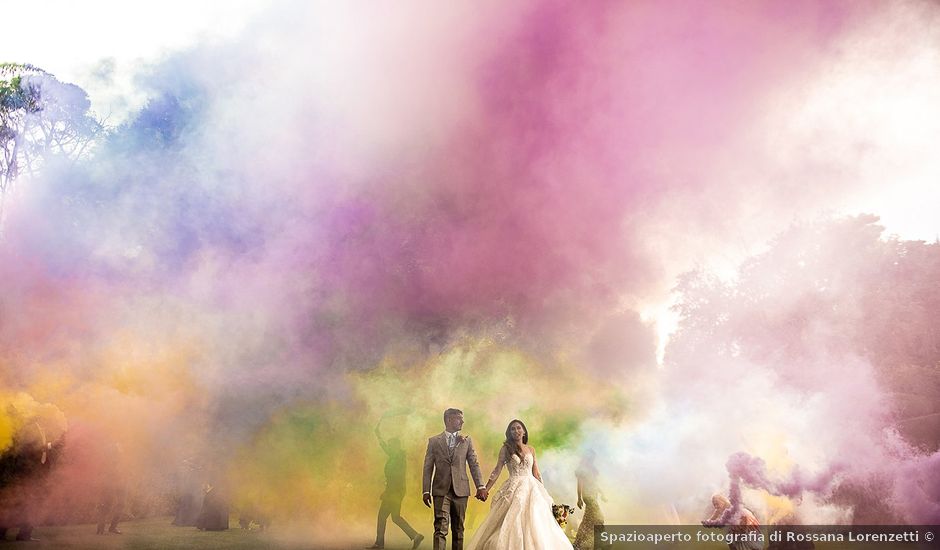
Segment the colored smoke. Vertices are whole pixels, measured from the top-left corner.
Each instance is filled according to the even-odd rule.
[[[889,237],[872,217],[849,217],[892,205],[861,200],[891,191],[915,204],[936,204],[937,192],[919,185],[940,176],[929,143],[940,141],[935,79],[937,9],[925,3],[807,2],[639,2],[593,5],[549,2],[453,4],[407,9],[398,4],[285,2],[272,7],[238,38],[175,53],[142,69],[137,82],[150,99],[82,163],[50,166],[9,200],[0,247],[0,407],[24,397],[57,410],[55,438],[64,438],[61,490],[84,491],[110,441],[122,442],[137,496],[154,511],[167,509],[183,460],[195,456],[229,478],[236,502],[338,527],[319,536],[344,540],[373,528],[384,460],[372,429],[390,411],[408,411],[383,421],[384,437],[401,437],[409,458],[405,517],[430,524],[417,494],[425,440],[441,430],[441,411],[460,406],[488,471],[510,418],[526,421],[549,489],[560,503],[575,502],[574,468],[583,449],[597,449],[608,521],[697,521],[712,492],[727,490],[725,475],[743,483],[743,498],[765,518],[793,512],[807,522],[856,521],[870,501],[856,490],[870,479],[883,479],[892,519],[940,522],[935,428],[921,438],[904,421],[929,415],[939,345],[930,282],[939,264],[937,245]],[[904,369],[924,406],[906,413],[891,375]],[[0,447],[8,447],[19,425],[0,408]],[[672,302],[678,325],[667,345],[661,325]],[[915,114],[895,112],[891,98],[924,107]],[[477,524],[486,508],[471,503],[470,524]],[[914,135],[892,124],[913,120]],[[844,81],[860,90],[845,99]]]

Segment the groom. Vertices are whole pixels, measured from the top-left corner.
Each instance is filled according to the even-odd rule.
[[[467,474],[468,464],[476,488],[476,498],[486,501],[487,495],[476,453],[469,437],[459,434],[464,422],[462,411],[450,407],[444,413],[445,432],[429,438],[423,469],[423,502],[429,508],[433,497],[434,511],[434,550],[444,550],[449,526],[453,534],[452,550],[463,550],[463,541],[464,521],[470,489]]]

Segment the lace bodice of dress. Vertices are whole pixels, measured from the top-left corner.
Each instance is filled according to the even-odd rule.
[[[532,475],[533,458],[533,454],[525,454],[524,459],[520,459],[517,455],[513,454],[507,462],[507,466],[511,477],[525,476]]]
[[[495,481],[498,477],[504,465],[509,469],[510,478],[514,478],[522,476],[533,476],[534,455],[530,453],[523,454],[523,459],[513,453],[509,453],[505,445],[501,450],[495,467],[489,479]]]

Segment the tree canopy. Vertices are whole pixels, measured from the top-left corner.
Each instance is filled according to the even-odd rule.
[[[74,162],[89,152],[103,129],[103,125],[91,110],[91,104],[84,90],[76,85],[59,81],[55,76],[31,64],[0,63],[0,222],[2,222],[3,204],[18,179],[25,175],[34,175],[47,164],[54,161]]]
[[[859,357],[872,365],[892,404],[894,425],[913,445],[936,449],[940,444],[940,331],[934,315],[940,308],[940,244],[881,237],[883,230],[875,216],[865,215],[838,220],[798,225],[776,237],[768,250],[745,263],[734,281],[721,280],[705,272],[688,273],[677,286],[681,299],[676,308],[681,316],[680,328],[670,343],[666,359],[677,368],[703,361],[718,365],[739,361],[768,366],[778,374],[781,383],[806,389],[839,381],[821,379],[818,365],[827,362],[844,362],[847,357]]]

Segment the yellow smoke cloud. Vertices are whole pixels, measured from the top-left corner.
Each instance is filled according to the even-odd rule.
[[[15,446],[21,448],[39,448],[55,441],[65,432],[68,426],[64,413],[56,406],[50,403],[41,403],[25,392],[0,392],[0,452],[6,452]]]

